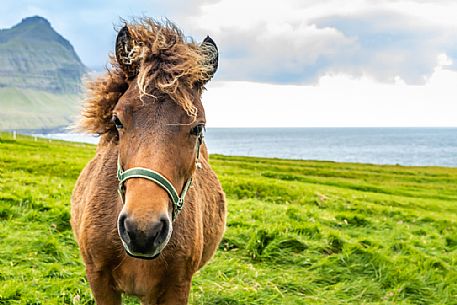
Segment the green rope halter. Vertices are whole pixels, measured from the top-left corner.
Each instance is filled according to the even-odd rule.
[[[118,192],[124,204],[125,200],[125,187],[124,185],[125,181],[131,178],[143,178],[154,182],[164,189],[167,192],[173,203],[173,222],[182,209],[184,204],[185,197],[192,183],[192,177],[188,178],[184,186],[180,196],[171,182],[157,171],[141,167],[136,167],[128,169],[124,171],[120,163],[120,159],[118,156],[117,165],[117,176],[119,183]],[[201,169],[201,164],[199,160],[200,156],[200,147],[203,141],[203,137],[202,135],[197,139],[196,149],[197,153],[196,162],[196,167]]]

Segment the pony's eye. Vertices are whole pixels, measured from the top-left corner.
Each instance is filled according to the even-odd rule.
[[[111,120],[115,125],[117,129],[122,129],[123,127],[123,125],[119,118],[118,119],[117,115],[113,115]]]
[[[196,136],[200,136],[203,132],[205,128],[205,125],[203,124],[199,124],[197,125],[191,129],[191,134]]]

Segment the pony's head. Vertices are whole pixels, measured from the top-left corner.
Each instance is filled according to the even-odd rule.
[[[118,32],[116,44],[116,55],[112,59],[112,69],[104,76],[90,83],[88,87],[89,93],[81,122],[81,126],[87,131],[105,135],[103,140],[117,142],[119,170],[127,172],[129,169],[142,168],[161,176],[170,183],[178,195],[182,193],[196,169],[196,163],[201,135],[206,121],[201,96],[205,84],[210,80],[217,69],[218,57],[217,47],[211,38],[207,37],[200,45],[186,40],[179,29],[170,22],[161,23],[145,18],[136,22],[128,23]],[[134,175],[121,182],[122,195],[124,204],[118,219],[118,230],[125,249],[130,255],[143,258],[154,258],[165,247],[171,236],[174,216],[177,207],[167,189],[159,182]]]

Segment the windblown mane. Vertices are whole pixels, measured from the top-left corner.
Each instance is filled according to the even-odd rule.
[[[212,67],[203,48],[192,41],[188,41],[181,31],[172,23],[168,21],[161,23],[149,18],[143,18],[126,24],[130,35],[134,44],[132,53],[125,59],[134,61],[139,63],[139,70],[136,79],[139,90],[139,98],[144,102],[143,98],[147,96],[157,99],[157,94],[165,94],[184,109],[189,116],[195,117],[197,111],[193,102],[192,87],[197,84],[203,84],[211,78]],[[105,74],[86,84],[87,94],[78,127],[79,130],[90,133],[99,134],[109,133],[113,136],[117,135],[116,129],[111,121],[112,111],[120,98],[128,88],[129,82],[125,73],[113,55],[110,55],[111,66]]]

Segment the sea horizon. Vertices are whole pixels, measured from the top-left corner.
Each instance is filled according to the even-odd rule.
[[[204,137],[210,154],[219,154],[231,156],[245,156],[275,158],[299,160],[310,160],[398,165],[413,166],[440,166],[457,167],[457,127],[257,127],[253,128],[247,127],[236,128],[218,127],[208,127]],[[94,144],[98,144],[98,137],[86,134],[64,133],[56,134],[34,134],[38,136],[53,139]]]

